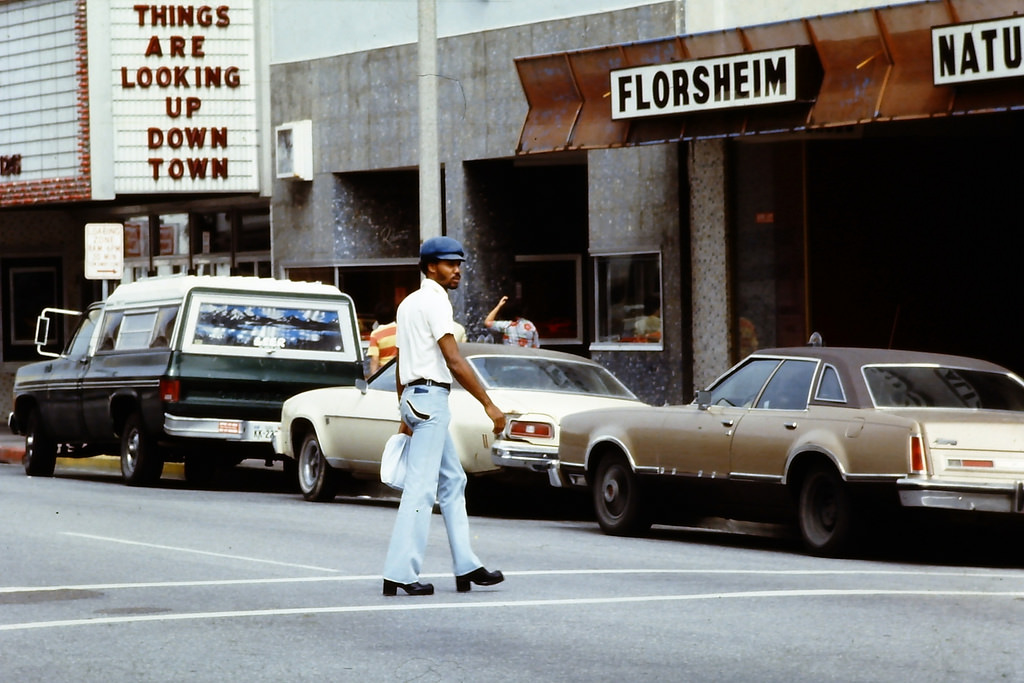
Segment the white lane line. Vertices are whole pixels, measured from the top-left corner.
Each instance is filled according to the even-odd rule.
[[[957,591],[841,589],[793,590],[734,592],[699,594],[510,601],[441,603],[419,602],[403,597],[395,598],[392,604],[250,610],[123,616],[18,623],[0,625],[0,632],[83,626],[240,618],[296,616],[434,610],[516,608],[676,602],[705,600],[790,598],[848,597],[884,597],[1024,598],[1023,591]]]
[[[734,569],[664,569],[633,568],[629,569],[577,569],[505,571],[505,575],[511,577],[545,576],[622,575],[651,575],[660,574],[683,575],[747,575],[770,576],[830,576],[853,577],[866,576],[905,577],[921,576],[934,577],[997,579],[1024,579],[1024,572],[945,571],[923,570],[756,570]],[[360,575],[238,579],[122,583],[33,586],[0,586],[0,593],[29,593],[76,590],[85,591],[161,588],[181,588],[215,586],[231,586],[297,583],[373,581],[381,580],[380,574]],[[439,573],[423,573],[420,578],[431,579],[451,578],[451,574]]]
[[[71,532],[61,532],[66,535],[94,540],[137,546],[155,549],[209,556],[228,559],[296,568],[335,573],[337,569],[292,563],[235,555],[178,547],[140,542],[123,539]]]

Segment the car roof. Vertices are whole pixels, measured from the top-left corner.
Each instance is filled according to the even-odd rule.
[[[867,365],[884,364],[930,364],[996,372],[1011,372],[1006,368],[988,361],[962,356],[928,352],[871,348],[802,346],[764,349],[754,352],[752,356],[790,356],[819,359],[832,364],[857,368]]]
[[[245,276],[207,276],[176,275],[142,279],[135,282],[120,285],[108,296],[107,305],[112,307],[142,303],[153,303],[179,301],[191,290],[220,291],[243,294],[252,292],[261,294],[276,293],[301,296],[342,296],[340,290],[336,287],[318,282],[304,282]]]

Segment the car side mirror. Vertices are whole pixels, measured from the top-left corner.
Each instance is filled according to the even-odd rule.
[[[355,382],[355,387],[364,395],[367,393],[368,385],[365,379],[357,379]]]
[[[694,400],[697,405],[699,410],[707,410],[711,403],[712,392],[708,390],[697,390],[695,393],[695,398]]]

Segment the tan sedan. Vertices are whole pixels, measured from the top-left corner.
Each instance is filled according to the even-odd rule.
[[[1024,382],[1005,368],[984,361],[945,355],[870,349],[801,347],[760,351],[741,362],[686,406],[612,408],[567,416],[562,419],[558,479],[565,486],[590,486],[598,521],[607,534],[643,533],[654,522],[681,522],[693,517],[712,516],[761,521],[796,521],[807,549],[820,554],[836,554],[847,548],[870,511],[898,506],[1016,514],[1024,510]]]
[[[450,397],[452,420],[450,431],[464,469],[470,475],[499,474],[518,471],[535,472],[539,485],[548,485],[548,470],[556,459],[561,417],[568,412],[620,405],[644,405],[606,369],[589,359],[554,351],[489,344],[460,344],[460,349],[494,402],[508,415],[506,430],[496,438],[491,432],[492,424],[478,402],[456,383]],[[297,472],[298,484],[305,498],[314,501],[332,500],[344,476],[373,480],[379,478],[381,453],[388,438],[398,431],[400,419],[395,383],[395,369],[393,364],[384,367],[363,386],[327,388],[301,393],[285,402],[275,448]]]

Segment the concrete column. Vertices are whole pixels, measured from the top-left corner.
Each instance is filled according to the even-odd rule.
[[[436,0],[418,0],[419,29],[418,51],[419,149],[419,174],[420,236],[422,240],[441,235],[441,208],[438,115]]]
[[[727,229],[726,164],[725,141],[716,139],[690,142],[688,159],[690,203],[692,295],[693,375],[695,387],[704,387],[730,367],[730,329],[731,319]]]

